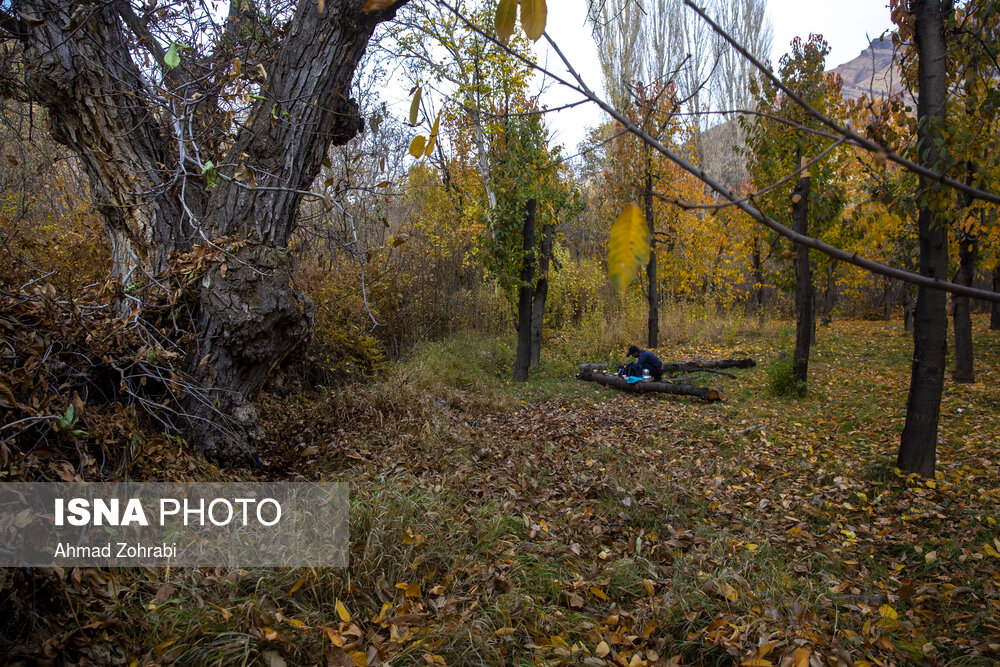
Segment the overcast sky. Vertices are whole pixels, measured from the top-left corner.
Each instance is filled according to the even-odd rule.
[[[810,32],[820,32],[832,47],[827,62],[831,68],[855,58],[867,47],[869,38],[875,38],[892,27],[887,0],[838,0],[834,2],[817,2],[806,0],[768,0],[768,11],[774,31],[772,62],[776,62],[787,51],[790,41],[797,36],[807,37]],[[603,94],[600,70],[590,29],[586,24],[586,0],[548,0],[548,18],[546,30],[593,90]],[[603,113],[592,104],[550,114],[547,122],[556,142],[567,146],[567,154],[575,153],[577,145],[585,136],[586,127],[600,124]],[[542,97],[549,109],[578,100],[579,95],[555,85]],[[556,55],[543,45],[544,38],[535,45],[540,63],[547,62],[554,73],[561,75],[566,74]]]

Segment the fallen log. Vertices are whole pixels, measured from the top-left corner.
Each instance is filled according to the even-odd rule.
[[[734,368],[750,368],[756,366],[756,362],[751,358],[742,358],[740,359],[710,360],[695,359],[691,361],[663,364],[663,373],[669,373],[705,371],[711,371],[715,369]],[[608,370],[608,363],[584,363],[579,365],[580,372]]]
[[[600,371],[608,369],[608,364],[604,363],[583,363],[579,365],[580,373],[591,371]]]
[[[682,371],[693,371],[717,369],[732,368],[750,368],[756,366],[756,362],[750,358],[742,358],[744,359],[708,360],[697,359],[685,362],[672,363],[663,365],[663,369],[665,373],[672,373]]]
[[[595,366],[583,364],[577,377],[582,380],[596,382],[601,385],[613,387],[622,391],[634,393],[660,393],[695,396],[707,401],[717,401],[722,399],[721,394],[715,389],[687,384],[680,384],[676,383],[643,381],[630,384],[623,378],[601,372],[597,370],[584,370],[583,366]]]

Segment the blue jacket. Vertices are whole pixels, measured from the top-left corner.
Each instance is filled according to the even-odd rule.
[[[662,362],[652,352],[645,350],[640,350],[637,360],[637,364],[644,369],[648,369],[651,371],[662,371]]]

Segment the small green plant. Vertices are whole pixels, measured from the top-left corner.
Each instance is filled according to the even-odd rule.
[[[774,396],[803,397],[806,393],[806,382],[796,379],[794,372],[794,361],[792,356],[781,353],[769,363],[766,369],[766,384],[768,392]]]
[[[76,428],[77,423],[79,419],[79,415],[75,413],[75,409],[73,404],[69,404],[65,412],[57,418],[55,426],[57,430],[68,433],[72,435],[80,435],[84,436],[88,435],[86,431]]]

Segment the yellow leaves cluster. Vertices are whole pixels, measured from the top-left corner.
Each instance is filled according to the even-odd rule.
[[[439,112],[432,126],[429,138],[419,134],[411,141],[408,151],[410,155],[416,159],[420,159],[431,155],[434,149],[439,130],[440,116]],[[416,127],[418,118],[422,93],[422,86],[417,86],[414,92],[409,111],[409,124]]]

